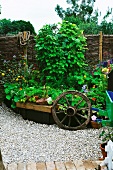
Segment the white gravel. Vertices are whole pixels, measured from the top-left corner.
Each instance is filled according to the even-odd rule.
[[[57,127],[57,125],[50,125],[35,123],[31,121],[25,120],[18,114],[14,113],[11,109],[7,108],[4,104],[0,107],[0,150],[1,148],[4,163],[19,162],[37,161],[35,162],[44,161],[57,161],[80,160],[84,160],[88,159],[92,160],[96,160],[101,156],[101,152],[99,147],[100,141],[99,136],[101,129],[89,129],[73,131],[64,130]]]

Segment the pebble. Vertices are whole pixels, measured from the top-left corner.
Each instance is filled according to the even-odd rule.
[[[18,114],[13,111],[9,108],[3,103],[0,107],[0,147],[2,154],[4,163],[8,163],[15,162],[15,163],[22,162],[27,162],[34,161],[32,162],[49,161],[53,161],[86,160],[98,160],[98,158],[102,156],[101,153],[99,146],[101,142],[99,138],[99,135],[102,129],[103,128],[97,129],[89,128],[82,130],[71,131],[62,129],[59,128],[56,124],[52,125],[42,124],[36,123],[32,121],[25,120]]]

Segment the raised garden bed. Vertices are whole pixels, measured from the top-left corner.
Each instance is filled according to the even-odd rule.
[[[51,124],[55,124],[55,122],[53,118],[51,110],[52,106],[43,105],[39,105],[32,103],[29,102],[25,103],[21,103],[17,102],[16,105],[17,109],[16,107],[16,112],[22,115],[22,116],[25,120],[27,119],[38,123]]]

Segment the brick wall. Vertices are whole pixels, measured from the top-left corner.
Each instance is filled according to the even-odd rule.
[[[14,35],[16,36],[12,36],[0,37],[0,55],[7,59],[11,59],[14,55],[18,57],[16,58],[19,58],[21,54],[22,56],[23,54],[23,47],[19,45],[18,36],[19,35]],[[36,53],[34,49],[35,44],[34,37],[32,36],[30,36],[30,39],[28,45],[28,53],[27,53],[29,61],[31,61],[35,60]]]
[[[11,57],[15,55],[18,57],[23,54],[23,48],[19,45],[18,40],[18,36],[16,35],[14,36],[12,36],[0,37],[0,52],[1,56],[5,56],[3,57],[7,59],[13,58]],[[85,56],[89,63],[92,64],[97,64],[99,60],[99,36],[101,35],[97,34],[99,35],[85,35],[87,39],[87,48],[88,48],[85,53]],[[113,58],[113,35],[103,35],[102,44],[103,48],[102,49],[103,56],[103,60],[107,60],[108,59]],[[36,53],[34,49],[35,44],[34,37],[32,36],[30,36],[30,38],[28,46],[28,54],[27,52],[29,62],[35,62],[35,59]]]
[[[99,35],[88,35],[84,36],[87,38],[87,47],[88,49],[86,51],[85,56],[88,62],[88,63],[93,64],[98,63],[99,57]]]

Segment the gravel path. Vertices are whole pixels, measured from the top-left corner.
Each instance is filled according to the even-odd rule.
[[[25,120],[18,114],[14,113],[11,109],[7,108],[4,104],[0,107],[0,148],[2,152],[3,157],[3,161],[6,163],[16,162],[41,161],[55,161],[80,160],[88,159],[93,160],[97,160],[101,155],[100,149],[99,148],[99,144],[100,142],[98,137],[101,130],[102,129],[89,129],[73,131],[64,130],[57,127],[57,125],[51,125],[41,124],[35,123],[31,121]]]

